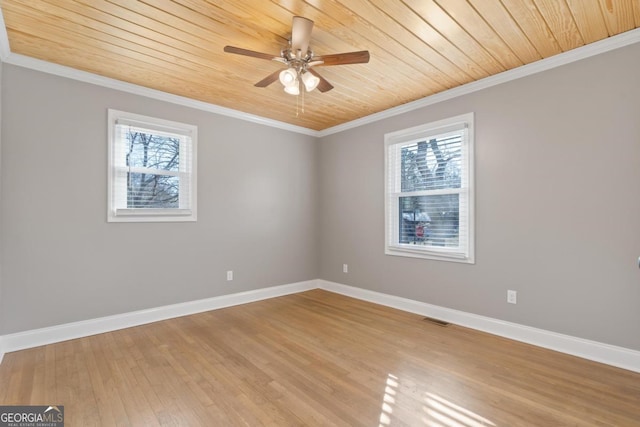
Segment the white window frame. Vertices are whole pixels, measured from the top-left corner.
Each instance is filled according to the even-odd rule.
[[[474,227],[475,222],[474,213],[474,113],[469,113],[394,132],[385,134],[385,254],[390,255],[475,264],[474,251],[475,244]],[[400,163],[400,157],[399,152],[402,146],[461,129],[465,129],[462,142],[462,151],[463,155],[461,172],[462,176],[462,184],[460,189],[401,192]],[[460,201],[460,223],[464,225],[459,228],[460,232],[459,238],[460,248],[456,249],[441,247],[415,245],[400,243],[399,230],[400,221],[398,208],[400,197],[445,194],[459,193]],[[463,233],[463,227],[467,232]]]
[[[108,213],[107,218],[108,222],[188,222],[197,220],[197,126],[168,120],[151,117],[112,109],[108,109]],[[140,172],[135,168],[128,168],[120,161],[117,140],[118,136],[116,130],[117,124],[126,124],[140,128],[180,136],[180,157],[179,172],[162,171],[164,175],[180,175],[179,205],[178,209],[128,208],[124,206],[118,206],[118,200],[126,200],[126,182],[117,179],[119,168],[121,173],[127,171]]]

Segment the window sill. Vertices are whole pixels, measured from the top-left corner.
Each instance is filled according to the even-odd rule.
[[[385,250],[386,255],[406,257],[453,262],[471,264],[475,264],[475,261],[472,255],[455,252],[441,252],[408,247],[387,246]]]
[[[117,209],[113,212],[109,213],[108,222],[192,222],[196,221],[196,213],[190,209]]]

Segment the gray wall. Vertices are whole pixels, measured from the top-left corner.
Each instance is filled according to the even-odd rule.
[[[2,79],[2,148],[1,171],[2,195],[1,248],[3,295],[0,307],[3,334],[253,289],[318,278],[317,175],[317,142],[314,138],[125,93],[5,64]],[[107,155],[107,107],[198,125],[198,221],[194,223],[106,223]],[[226,282],[226,270],[234,270],[234,281]]]
[[[321,278],[337,282],[570,335],[640,350],[640,271],[636,265],[640,245],[640,43],[385,120],[323,138],[320,145]],[[475,112],[476,138],[476,265],[384,256],[383,137],[385,133],[468,112]],[[506,304],[506,289],[518,290],[518,305]],[[342,263],[349,263],[349,274],[342,274]]]

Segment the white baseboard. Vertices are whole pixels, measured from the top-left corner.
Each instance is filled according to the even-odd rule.
[[[257,301],[319,288],[336,293],[422,315],[447,321],[459,325],[591,360],[640,373],[640,352],[629,349],[570,336],[438,306],[404,298],[318,279],[216,297],[116,315],[0,336],[0,364],[5,353],[126,328],[163,320]]]
[[[640,352],[625,348],[579,338],[469,313],[430,304],[323,280],[318,280],[318,285],[321,289],[394,308],[446,321],[451,323],[538,346],[636,372],[640,372]]]
[[[0,336],[0,363],[5,353],[103,333],[197,313],[243,304],[318,288],[316,280],[302,282],[265,288],[193,301],[93,319],[21,332]]]

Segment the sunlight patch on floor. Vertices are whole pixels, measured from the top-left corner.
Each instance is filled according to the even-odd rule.
[[[487,427],[496,426],[493,422],[434,393],[424,392],[424,397],[421,402],[418,396],[402,395],[400,388],[400,379],[392,374],[388,374],[386,381],[379,422],[379,427],[392,427],[394,418],[398,421],[402,420],[400,409],[405,410],[414,405],[407,404],[407,400],[403,400],[403,406],[399,408],[396,402],[404,397],[414,402],[417,411],[422,407],[421,425],[428,427]],[[413,413],[407,419],[412,419],[417,414]],[[396,409],[395,418],[394,409]]]
[[[452,427],[472,427],[495,426],[493,422],[445,399],[435,394],[426,392],[425,395],[425,404],[423,408],[427,417],[422,419],[428,427],[437,427],[441,426]]]
[[[391,425],[391,415],[393,412],[393,406],[396,402],[397,389],[398,385],[398,378],[392,374],[388,374],[385,389],[385,393],[383,397],[382,409],[380,417],[380,422],[379,427],[385,427]]]

